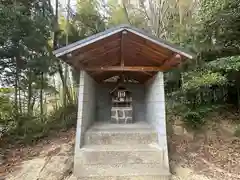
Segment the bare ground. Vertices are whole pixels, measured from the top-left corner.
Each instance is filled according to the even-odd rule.
[[[168,140],[169,144],[169,152],[171,170],[173,174],[172,179],[173,180],[240,180],[240,139],[233,136],[235,126],[236,117],[231,117],[231,120],[227,120],[226,117],[220,116],[213,116],[214,121],[207,126],[204,130],[193,133],[185,130],[182,135],[176,135],[170,131]],[[61,154],[62,151],[63,145],[68,145],[73,146],[75,133],[74,129],[72,129],[67,132],[62,132],[58,133],[57,137],[52,138],[50,137],[41,141],[33,147],[30,146],[26,147],[11,147],[6,154],[6,162],[0,167],[0,177],[16,171],[21,163],[31,159],[42,157],[51,157]]]
[[[186,132],[181,135],[177,135],[173,133],[169,134],[170,163],[173,174],[175,173],[179,176],[181,176],[181,170],[182,172],[186,171],[186,175],[182,174],[185,179],[193,180],[197,179],[222,180],[236,180],[240,179],[240,139],[234,136],[234,131],[236,127],[236,121],[238,121],[238,117],[229,115],[228,119],[224,116],[217,115],[212,117],[210,123],[202,130],[198,132]],[[198,178],[194,178],[195,175]],[[231,120],[228,120],[230,118],[231,116]]]
[[[3,165],[1,165],[0,170],[0,177],[2,177],[8,175],[8,174],[18,170],[22,163],[39,158],[44,158],[48,159],[53,156],[58,155],[68,155],[70,156],[73,152],[73,148],[75,137],[75,128],[73,128],[65,132],[59,132],[52,137],[49,137],[44,139],[40,141],[34,146],[11,146],[6,149],[5,156],[5,161]]]

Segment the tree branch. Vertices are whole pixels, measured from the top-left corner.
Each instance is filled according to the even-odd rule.
[[[125,14],[125,15],[127,19],[129,24],[132,25],[131,20],[130,22],[129,14],[126,7],[125,3],[123,1],[123,7]]]

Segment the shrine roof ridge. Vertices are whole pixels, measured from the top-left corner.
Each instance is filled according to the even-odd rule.
[[[80,40],[61,48],[54,50],[53,53],[56,57],[60,57],[80,48],[88,45],[95,42],[115,34],[125,30],[133,33],[154,43],[157,45],[161,46],[170,50],[181,55],[187,57],[185,58],[193,59],[194,57],[194,55],[190,52],[185,51],[187,50],[183,50],[183,49],[162,39],[155,36],[151,35],[143,30],[133,27],[132,26],[123,24],[106,30],[102,32],[95,34],[84,39]]]

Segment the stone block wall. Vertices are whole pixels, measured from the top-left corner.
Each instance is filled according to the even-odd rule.
[[[78,96],[78,115],[77,120],[76,139],[76,151],[81,147],[82,143],[83,136],[85,132],[89,127],[95,120],[96,116],[96,83],[85,71],[81,71],[80,74],[80,80]]]
[[[132,107],[112,107],[111,110],[111,123],[120,124],[129,124],[133,123],[132,115],[133,113]]]
[[[159,71],[156,75],[145,84],[145,89],[146,97],[145,95],[146,111],[146,119],[149,123],[153,125],[153,127],[157,130],[158,134],[158,140],[159,146],[163,149],[164,153],[165,166],[169,168],[168,155],[167,141],[166,126],[165,104],[164,81],[163,74],[164,73],[160,72]]]

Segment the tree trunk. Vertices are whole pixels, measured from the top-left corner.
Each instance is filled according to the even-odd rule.
[[[55,102],[54,100],[55,104],[55,107],[57,107],[58,103],[56,100],[57,98],[58,100],[58,93],[54,92],[55,97]],[[53,79],[54,88],[57,89],[55,78],[54,76]]]
[[[237,100],[238,112],[240,109],[240,89],[238,84],[237,86]]]
[[[32,103],[30,105],[30,109],[34,110],[33,109],[35,104],[36,99],[35,95],[32,99]]]
[[[58,43],[58,37],[57,39],[58,31],[58,2],[59,4],[58,0],[56,0],[55,3],[55,20],[54,25],[55,27],[54,28],[53,43],[53,49],[57,49]]]
[[[22,115],[23,111],[22,107],[21,94],[21,90],[22,89],[18,88],[18,97],[19,107],[18,105],[19,109],[19,111]]]
[[[68,99],[71,103],[71,98],[69,90],[67,86],[67,80],[69,75],[68,70],[68,66],[65,62],[64,73],[64,81],[63,86],[64,84],[63,89],[63,103],[65,108],[67,104],[67,97],[68,95]],[[66,31],[66,45],[68,45],[69,41],[68,37],[69,29],[69,21],[70,11],[69,13],[70,7],[70,0],[68,0],[67,5],[67,16]]]
[[[15,115],[17,116],[19,112],[18,111],[18,71],[17,62],[16,64],[15,79],[15,83],[14,87],[15,91],[14,96],[15,101],[14,99],[15,103],[14,101],[15,106],[14,110],[15,108]]]
[[[43,116],[43,112],[44,114],[43,109],[43,87],[44,89],[43,85],[44,81],[43,83],[44,80],[43,75],[44,77],[43,72],[41,72],[41,82],[40,95],[40,109],[41,119]]]
[[[130,25],[132,24],[130,18],[129,19],[129,14],[127,10],[126,4],[123,2],[123,7],[125,16],[127,20]]]
[[[69,90],[70,89],[68,89],[66,84],[65,81],[63,73],[63,70],[61,65],[59,61],[58,64],[58,70],[60,77],[61,80],[63,85],[63,88],[65,88],[65,93],[67,94],[63,95],[64,97],[66,95],[68,98],[68,100],[71,104],[72,102],[71,96]]]
[[[68,100],[70,101],[69,97],[70,98],[71,98],[70,95],[70,92],[68,90],[67,83],[68,71],[67,67],[68,69],[67,65],[65,65],[64,70],[64,81],[63,85],[64,83],[63,90],[63,104],[65,108],[67,104],[67,96],[68,96]],[[67,95],[67,90],[69,94],[69,95]]]
[[[33,72],[29,71],[28,86],[28,100],[27,104],[28,102],[27,106],[29,115],[32,115],[33,113],[33,109],[31,107],[32,93],[32,73]]]

